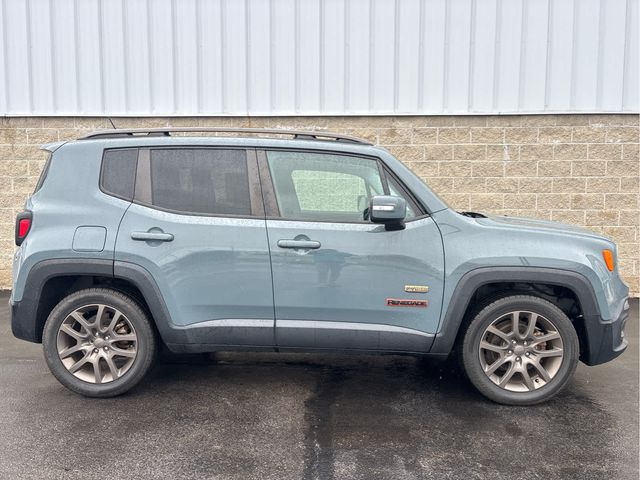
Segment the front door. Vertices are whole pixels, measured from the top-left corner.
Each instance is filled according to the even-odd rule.
[[[117,238],[116,261],[134,263],[146,269],[156,282],[169,311],[174,332],[179,330],[181,341],[203,345],[249,345],[266,346],[274,344],[274,324],[271,270],[264,214],[254,151],[245,149],[184,147],[142,149],[139,154],[134,202],[124,215]]]
[[[424,213],[396,178],[387,172],[379,160],[374,158],[318,152],[282,150],[259,151],[260,171],[267,211],[267,228],[272,264],[276,326],[276,342],[279,347],[409,351],[424,352],[429,350],[438,325],[443,287],[443,249],[440,233],[432,218]],[[383,194],[403,196],[409,203],[405,230],[387,231],[384,226],[367,221],[370,197]]]

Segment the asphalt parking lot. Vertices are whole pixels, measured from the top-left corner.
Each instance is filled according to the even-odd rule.
[[[44,363],[40,346],[16,340],[11,334],[7,303],[8,293],[0,295],[0,479],[77,479],[136,478],[163,479],[506,479],[638,479],[638,301],[633,302],[634,315],[628,328],[629,350],[612,363],[596,367],[579,366],[574,382],[558,397],[545,405],[523,408],[498,406],[481,397],[452,365],[396,356],[373,357],[289,354],[218,354],[212,361],[199,357],[165,357],[145,382],[124,397],[105,400],[86,399],[69,392],[54,379]]]

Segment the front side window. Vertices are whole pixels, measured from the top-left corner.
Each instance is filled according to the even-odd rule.
[[[251,216],[251,204],[246,151],[242,150],[182,148],[180,149],[155,149],[151,150],[150,167],[152,204],[162,209],[193,214]]]
[[[347,222],[366,222],[368,208],[371,197],[384,194],[384,189],[377,161],[371,159],[344,155],[309,152],[279,151],[267,151],[267,159],[281,216],[288,219],[316,221]]]

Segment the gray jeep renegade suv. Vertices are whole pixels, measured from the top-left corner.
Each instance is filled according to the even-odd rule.
[[[136,385],[148,371],[160,344],[175,352],[208,352],[222,350],[313,351],[323,350],[444,356],[456,351],[469,378],[481,393],[499,403],[523,405],[541,402],[556,394],[571,378],[579,359],[590,366],[608,361],[625,351],[624,325],[628,315],[628,289],[618,274],[614,242],[586,230],[550,222],[453,211],[389,152],[358,139],[322,132],[223,130],[226,136],[183,135],[197,130],[152,129],[99,131],[78,140],[43,146],[51,154],[36,189],[17,218],[11,306],[14,336],[43,344],[45,358],[53,374],[66,387],[86,396],[105,397],[121,394]]]

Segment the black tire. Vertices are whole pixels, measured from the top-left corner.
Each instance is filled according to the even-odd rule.
[[[462,366],[471,383],[486,397],[498,403],[509,405],[532,405],[547,401],[561,391],[574,374],[579,357],[579,341],[574,327],[569,318],[556,306],[550,302],[538,297],[526,295],[510,295],[498,299],[494,298],[480,307],[471,317],[463,337],[461,352]],[[532,312],[542,316],[553,324],[562,342],[563,355],[559,368],[550,381],[535,390],[523,391],[510,391],[494,383],[485,372],[481,363],[480,354],[480,343],[487,329],[496,319],[515,311]]]
[[[148,317],[141,307],[130,297],[120,292],[106,288],[90,288],[73,293],[61,300],[51,312],[45,324],[43,334],[43,347],[45,359],[50,370],[60,383],[73,392],[89,397],[107,398],[123,394],[139,383],[150,369],[156,356],[157,344],[154,330]],[[122,376],[106,383],[91,383],[78,378],[71,373],[63,363],[58,352],[58,332],[62,323],[75,310],[91,304],[102,304],[116,309],[124,315],[134,328],[136,336],[137,353],[129,368]]]

